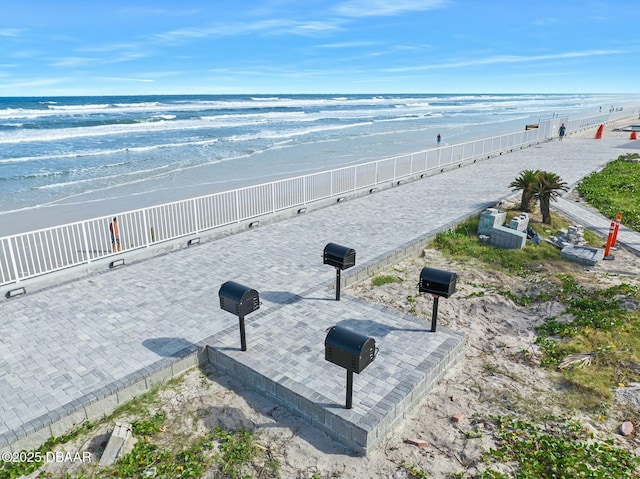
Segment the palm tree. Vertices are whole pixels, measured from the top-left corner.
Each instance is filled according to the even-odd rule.
[[[562,192],[566,191],[569,189],[567,184],[556,174],[551,172],[541,171],[538,175],[538,181],[534,186],[532,191],[533,197],[540,201],[540,209],[542,216],[542,222],[546,224],[551,224],[550,205],[551,200],[555,201],[556,197],[560,196]]]
[[[538,170],[523,170],[520,174],[509,186],[515,191],[522,190],[520,210],[525,212],[529,212],[534,202],[535,198],[532,192],[538,181],[538,176],[542,173]]]

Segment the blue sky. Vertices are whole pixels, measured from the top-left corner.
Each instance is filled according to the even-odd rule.
[[[346,93],[514,93],[636,93],[640,91],[640,5],[637,0],[551,0],[131,0],[0,0],[0,96],[99,95],[119,94]]]

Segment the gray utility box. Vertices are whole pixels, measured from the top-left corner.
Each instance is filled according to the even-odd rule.
[[[355,250],[350,248],[333,243],[329,243],[324,247],[323,258],[323,264],[327,264],[342,270],[349,268],[355,265],[356,258],[356,254]]]
[[[376,355],[375,339],[360,334],[341,326],[332,326],[328,331],[325,341],[325,358],[326,360],[344,368],[359,374],[363,370],[373,361]]]
[[[419,292],[423,292],[447,298],[454,294],[456,290],[457,274],[455,273],[428,267],[426,267],[421,271],[419,285]]]
[[[227,281],[220,287],[219,291],[220,307],[224,310],[234,314],[237,316],[242,317],[260,308],[259,293],[255,290],[247,287],[238,283],[231,281]]]

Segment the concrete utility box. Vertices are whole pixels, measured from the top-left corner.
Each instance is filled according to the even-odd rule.
[[[526,233],[502,226],[495,226],[492,231],[490,238],[490,244],[494,246],[506,249],[523,249],[526,243],[527,239]]]
[[[502,226],[506,218],[506,213],[502,212],[495,208],[489,208],[481,213],[478,229],[478,234],[483,235],[490,236],[493,228],[496,226]]]
[[[509,225],[509,228],[522,232],[526,232],[529,222],[529,215],[526,213],[522,213],[518,216],[513,218],[512,219]]]

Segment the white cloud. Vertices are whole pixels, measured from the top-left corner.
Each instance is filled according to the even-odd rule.
[[[64,68],[72,67],[85,66],[95,64],[97,60],[95,58],[83,57],[62,57],[57,59],[53,59],[49,64],[50,66]]]
[[[135,78],[117,77],[104,77],[101,79],[109,81],[126,82],[147,83],[153,83],[156,81],[152,79]]]
[[[409,12],[430,10],[442,7],[448,3],[447,0],[347,0],[333,10],[340,15],[350,17],[379,16],[391,16]]]
[[[68,81],[68,78],[46,78],[48,79],[30,80],[21,81],[17,80],[11,83],[4,82],[0,83],[0,90],[16,90],[33,88],[42,87],[48,87],[54,85],[60,84]]]
[[[406,67],[385,69],[385,71],[392,72],[404,72],[430,70],[448,68],[455,68],[480,65],[522,63],[575,58],[580,58],[621,54],[626,52],[619,50],[591,50],[593,51],[575,52],[569,52],[556,54],[524,56],[511,55],[493,56],[470,60],[448,62],[410,67]]]
[[[339,49],[344,48],[358,48],[363,47],[374,46],[378,44],[377,42],[361,41],[353,41],[349,42],[344,42],[318,45],[319,48]]]
[[[0,37],[18,37],[22,32],[22,30],[14,28],[3,28],[5,29],[0,29]]]
[[[294,34],[308,36],[331,31],[335,31],[341,28],[342,21],[337,20],[315,21],[300,21],[275,19],[273,20],[264,20],[253,22],[240,22],[225,24],[218,24],[206,27],[180,29],[152,35],[152,39],[165,44],[181,44],[188,40],[215,37],[222,37],[260,33],[276,35],[285,34]]]
[[[122,13],[128,16],[145,17],[151,16],[168,17],[181,17],[197,15],[202,12],[198,9],[190,9],[182,10],[176,9],[150,8],[131,6],[132,7],[127,7],[121,10]]]

